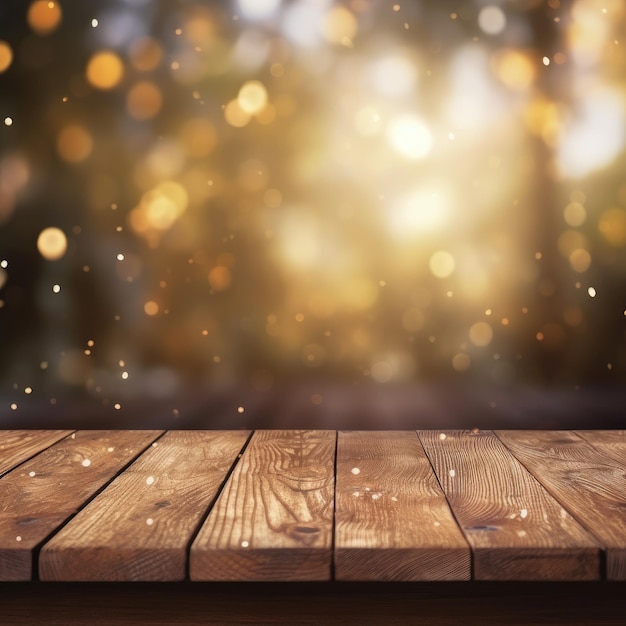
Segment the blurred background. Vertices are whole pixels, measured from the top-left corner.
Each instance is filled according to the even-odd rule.
[[[605,425],[624,425],[626,350],[626,8],[622,0],[222,0],[100,0],[2,0],[0,12],[0,426],[99,425],[160,425],[326,427]]]

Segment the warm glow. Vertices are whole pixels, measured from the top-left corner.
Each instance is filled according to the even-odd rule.
[[[62,129],[57,138],[57,149],[60,156],[66,161],[72,163],[77,163],[85,160],[91,154],[93,147],[93,140],[91,135],[87,129],[79,125],[69,125]]]
[[[486,6],[481,9],[478,18],[478,22],[481,29],[484,33],[491,35],[497,35],[503,32],[506,26],[506,16],[500,7],[489,5],[491,6]]]
[[[465,372],[470,369],[471,364],[471,360],[469,356],[465,353],[457,353],[452,360],[452,365],[453,369],[460,373]]]
[[[432,255],[429,261],[429,266],[432,274],[438,278],[447,278],[452,274],[455,268],[455,261],[453,256],[447,251],[439,251]]]
[[[357,22],[355,17],[349,10],[342,6],[336,6],[329,10],[324,19],[322,27],[323,34],[328,41],[334,44],[343,45],[351,45],[354,37],[357,31]]]
[[[41,231],[37,240],[37,248],[42,257],[47,260],[54,261],[60,259],[65,255],[67,248],[67,239],[65,234],[61,229],[54,227],[48,227]]]
[[[239,99],[232,99],[226,106],[224,110],[224,116],[227,123],[232,126],[238,128],[246,126],[250,121],[251,117],[249,113],[242,109],[238,100]]]
[[[160,309],[158,304],[154,301],[147,301],[144,305],[144,311],[147,315],[152,316],[154,316],[158,314],[159,310]]]
[[[208,277],[211,288],[217,291],[225,291],[231,285],[232,279],[230,269],[227,267],[218,265],[211,269]]]
[[[522,91],[529,88],[532,84],[535,77],[536,71],[532,61],[526,54],[513,50],[506,50],[498,55],[495,62],[495,67],[498,78],[508,87],[517,91]]]
[[[99,89],[106,90],[111,89],[118,85],[122,78],[124,73],[124,67],[120,58],[116,53],[108,51],[101,51],[92,56],[88,63],[86,72],[87,78],[90,84]]]
[[[159,42],[155,39],[151,37],[144,37],[134,42],[131,47],[129,53],[131,63],[135,69],[146,72],[153,70],[160,64],[163,56],[163,50]]]
[[[319,42],[323,27],[324,16],[326,8],[324,2],[315,3],[303,2],[293,2],[286,7],[282,17],[282,29],[286,37],[295,44],[304,48],[314,48]]]
[[[388,139],[390,144],[400,155],[413,160],[425,157],[431,150],[433,143],[432,135],[426,124],[416,117],[408,115],[402,115],[393,119],[388,128]]]
[[[565,208],[563,213],[564,219],[569,226],[574,227],[580,227],[585,221],[587,216],[585,208],[581,203],[575,202],[570,202]]]
[[[158,113],[162,105],[162,97],[161,92],[157,86],[151,82],[144,81],[138,83],[132,87],[128,93],[127,100],[127,108],[130,115],[138,120],[144,120],[152,118]]]
[[[358,132],[363,135],[374,135],[381,129],[381,117],[377,109],[373,107],[367,106],[359,109],[356,113],[354,119],[355,126]]]
[[[62,16],[62,12],[59,3],[47,0],[35,0],[29,7],[27,15],[27,21],[32,30],[38,34],[43,35],[48,34],[57,29],[61,22]]]
[[[223,2],[111,0],[89,3],[66,0],[23,0],[23,10],[3,11],[0,53],[0,222],[7,244],[0,252],[2,320],[15,331],[5,361],[16,365],[0,374],[0,395],[46,404],[49,395],[85,393],[107,412],[124,403],[127,415],[143,396],[169,389],[179,397],[192,385],[279,390],[287,379],[312,383],[301,397],[310,410],[333,417],[337,402],[323,381],[373,386],[475,384],[486,408],[513,384],[573,387],[625,380],[626,356],[623,340],[626,279],[626,4],[621,0],[478,0],[466,3],[366,0],[227,0]],[[50,333],[47,326],[66,319],[63,333]],[[45,378],[38,369],[42,358],[49,364]],[[254,401],[244,413],[254,421]]]
[[[625,99],[623,94],[605,90],[591,90],[581,102],[576,113],[566,124],[560,143],[558,153],[559,163],[562,173],[566,176],[576,178],[582,177],[611,163],[624,148],[626,141],[626,128]]]
[[[150,241],[160,231],[165,231],[171,228],[185,211],[188,204],[188,193],[182,185],[173,181],[164,181],[148,192],[144,193],[138,206],[133,209],[129,216],[130,225],[138,234],[146,236]]]
[[[393,234],[399,238],[411,238],[416,235],[428,235],[441,229],[447,223],[450,203],[446,195],[439,190],[427,188],[418,189],[391,205],[389,213],[390,224]]]
[[[472,344],[478,347],[484,347],[490,344],[493,338],[493,331],[491,325],[486,322],[477,322],[470,327],[469,333],[469,337]]]
[[[261,19],[269,17],[273,15],[281,4],[281,0],[237,0],[237,5],[245,17],[249,19]]]
[[[283,214],[278,235],[280,250],[285,261],[291,269],[305,269],[315,267],[319,259],[320,250],[319,227],[317,222],[311,214],[300,211],[290,211]]]
[[[258,81],[248,81],[240,88],[237,101],[241,110],[250,115],[258,113],[266,106],[268,99],[267,91],[264,85]]]
[[[393,55],[380,58],[373,63],[370,70],[370,80],[374,89],[382,95],[394,97],[407,95],[411,92],[417,81],[416,70],[412,62],[406,57],[399,55]]]
[[[622,247],[626,245],[626,210],[622,209],[614,208],[605,211],[601,214],[598,226],[598,230],[604,238],[611,246],[618,247]]]
[[[5,41],[0,41],[0,73],[5,72],[10,66],[12,62],[13,58],[13,52],[11,46]]]
[[[577,272],[582,273],[588,270],[591,264],[592,259],[590,254],[587,249],[581,248],[575,248],[571,253],[568,260],[573,270]]]

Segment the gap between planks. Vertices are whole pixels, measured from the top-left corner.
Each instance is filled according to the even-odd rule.
[[[285,488],[284,482],[269,488],[270,500],[259,498],[259,506],[266,507],[270,501],[269,516],[275,515],[274,508],[284,507],[290,517],[289,504],[299,501],[294,493],[300,490],[300,480],[308,481],[309,491],[328,489],[327,481],[317,482],[311,489],[311,467],[319,475],[320,471],[316,464],[325,467],[325,477],[330,476],[330,498],[321,498],[325,503],[320,523],[316,526],[315,507],[295,505],[298,512],[304,514],[303,519],[296,519],[300,534],[316,535],[303,552],[293,546],[286,548],[291,557],[285,560],[286,552],[272,545],[272,541],[247,542],[244,561],[246,567],[237,564],[244,546],[227,546],[224,563],[235,562],[235,578],[231,578],[232,572],[213,573],[207,578],[205,573],[199,574],[202,580],[295,580],[299,579],[376,580],[426,580],[427,559],[420,560],[419,551],[424,549],[425,545],[407,545],[403,512],[398,516],[380,513],[374,504],[382,504],[380,497],[361,500],[364,506],[354,507],[359,498],[354,493],[384,494],[389,482],[386,472],[397,472],[402,478],[402,498],[411,499],[417,476],[422,476],[428,487],[435,480],[435,491],[428,496],[439,500],[456,518],[451,527],[456,529],[461,538],[460,548],[468,554],[467,561],[478,565],[474,578],[501,579],[592,579],[598,577],[600,545],[590,534],[598,538],[602,530],[591,526],[584,510],[574,510],[571,500],[577,493],[569,484],[570,498],[558,492],[555,486],[562,477],[547,460],[541,468],[530,468],[527,459],[529,446],[514,446],[511,442],[520,431],[504,431],[472,433],[465,431],[418,431],[419,437],[412,431],[405,433],[397,431],[336,432],[332,431],[257,431],[249,437],[249,444],[241,458],[234,458],[217,487],[212,501],[215,509],[235,478],[245,483],[250,481],[250,462],[255,463],[254,456],[248,449],[258,435],[260,448],[274,460],[268,464],[276,471],[260,472],[275,481],[284,472],[293,474],[293,468],[298,467],[302,473]],[[595,459],[599,472],[587,466],[587,473],[598,474],[606,501],[606,488],[611,488],[609,501],[614,507],[608,511],[614,527],[617,523],[613,545],[604,540],[600,542],[607,547],[608,578],[618,580],[625,576],[623,559],[626,530],[614,519],[624,520],[624,490],[614,484],[615,477],[624,476],[624,459],[626,455],[623,432],[581,431],[567,435],[584,444],[586,460]],[[81,512],[73,518],[75,512],[60,523],[61,532],[54,529],[30,548],[36,553],[38,545],[43,543],[42,554],[53,554],[62,531],[68,533],[73,521],[79,529],[78,522],[88,515],[83,511],[108,492],[112,483],[110,478],[78,506]],[[194,548],[200,553],[208,547],[200,543],[203,530],[215,523],[210,503],[195,519],[195,526],[191,525],[187,528],[187,542],[183,549],[183,579],[186,566],[193,579]],[[556,503],[562,520],[558,538],[562,545],[545,545],[545,537],[529,523],[541,521],[530,516],[540,512],[544,523],[546,512],[552,528],[555,524],[552,515]],[[16,467],[2,478],[1,486],[11,485],[10,476],[25,472],[37,458],[63,443],[66,439],[59,441]],[[507,485],[531,485],[530,492],[522,491],[522,495],[539,498],[538,503],[549,507],[524,506],[524,502],[506,491]],[[150,555],[141,561],[138,571],[157,572],[157,576],[164,571],[163,558]],[[311,451],[317,444],[305,433],[325,433],[321,439],[330,434],[330,439],[322,446],[326,451],[321,455],[325,460],[321,463]],[[523,536],[503,546],[500,538],[513,530],[523,530],[528,538],[528,528],[531,528],[531,540],[519,541]],[[352,466],[364,471],[360,474],[362,490],[348,491],[355,479],[351,466],[346,470],[343,466],[344,460],[349,466],[354,459],[362,464]],[[144,579],[135,577],[137,572],[127,565],[118,565],[118,578],[105,578],[113,580]],[[485,499],[483,491],[493,488],[496,484],[504,502]],[[328,523],[330,542],[317,545],[322,525]],[[473,443],[468,447],[462,446],[455,451],[451,445],[455,437]],[[387,524],[379,538],[372,539],[370,524],[381,529],[383,522]],[[133,458],[114,475],[115,480],[121,479],[133,463]],[[294,531],[293,519],[285,528],[278,524],[279,535],[289,534],[287,527]],[[588,498],[593,486],[590,481],[583,489],[582,499]],[[113,436],[133,431],[103,431],[104,436]],[[454,461],[459,472],[450,477],[450,460]],[[463,569],[457,565],[448,571],[456,571],[460,579],[464,578]],[[346,533],[346,528],[362,538],[350,544],[350,532]],[[602,483],[602,471],[607,474],[607,462],[611,468],[611,476]],[[2,575],[2,535],[0,531],[0,580]],[[424,459],[428,465],[429,472],[420,475]],[[464,494],[459,494],[458,483],[464,484]],[[547,437],[556,436],[547,431],[537,431]],[[247,454],[251,455],[246,468],[242,467]],[[470,559],[466,541],[472,546],[472,559]],[[318,528],[316,532],[302,532],[304,528]],[[134,457],[136,463],[145,455],[141,452]],[[491,459],[485,474],[485,458]],[[240,520],[241,524],[250,512],[244,512]],[[561,456],[553,454],[554,459],[563,462]],[[430,563],[440,565],[440,572],[446,569],[434,560]],[[45,566],[42,571],[45,579],[48,574]],[[503,449],[509,456],[504,463]],[[256,478],[263,482],[263,478],[257,471]],[[415,509],[421,508],[417,497]],[[501,527],[494,523],[494,518],[501,522]],[[266,530],[271,527],[266,517]],[[527,522],[526,526],[518,527],[522,521]],[[425,496],[429,491],[421,485]],[[424,511],[420,509],[420,515],[426,519]],[[479,474],[483,477],[482,486],[478,478]],[[392,451],[399,453],[394,460]],[[495,527],[506,532],[497,533]],[[175,548],[180,555],[180,544]],[[330,510],[330,518],[324,516]],[[394,496],[400,502],[399,494]],[[414,474],[412,481],[407,478]]]

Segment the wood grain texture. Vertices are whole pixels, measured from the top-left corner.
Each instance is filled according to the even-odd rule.
[[[584,431],[573,431],[578,435],[590,443],[603,454],[610,456],[621,464],[626,466],[626,430],[586,430]]]
[[[402,581],[469,580],[471,575],[469,547],[456,523],[427,458],[415,432],[340,431],[338,435],[337,455],[335,518],[335,576],[337,580],[393,580]]]
[[[0,580],[27,580],[31,579],[33,550],[51,533],[71,516],[98,490],[157,437],[161,431],[78,431],[45,450],[0,479]]]
[[[591,439],[596,439],[594,446],[571,431],[498,431],[497,435],[513,453],[560,503],[606,547],[606,575],[609,580],[626,580],[626,465],[615,460],[615,448],[608,447],[606,451],[599,449],[601,437],[590,434]]]
[[[72,430],[5,430],[0,432],[0,477],[4,474],[61,439],[72,433]]]
[[[593,580],[599,578],[599,545],[512,455],[492,432],[448,431],[442,434],[435,431],[417,431],[454,513],[473,551],[474,578],[478,580]]]
[[[187,549],[193,533],[203,517],[249,436],[249,431],[170,431],[119,476],[41,549],[39,560],[40,580],[73,581],[179,581],[186,577]]]
[[[256,431],[192,546],[190,554],[190,576],[192,580],[264,580],[268,581],[325,580],[330,579],[334,483],[334,459],[336,436],[335,431]]]

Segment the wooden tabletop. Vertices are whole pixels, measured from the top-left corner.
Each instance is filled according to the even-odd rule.
[[[555,581],[626,580],[626,431],[363,431],[301,430],[222,431],[92,430],[74,431],[0,430],[0,581],[469,581]]]

